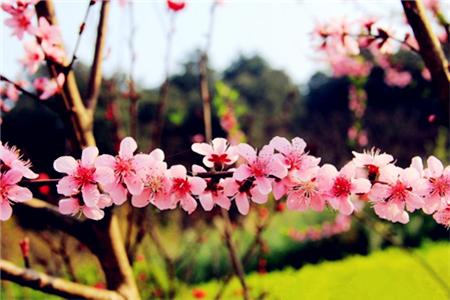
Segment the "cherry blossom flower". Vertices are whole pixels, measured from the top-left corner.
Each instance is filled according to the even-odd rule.
[[[199,195],[205,190],[206,186],[206,182],[202,178],[196,177],[187,176],[187,171],[185,167],[181,165],[175,165],[170,168],[167,172],[172,182],[171,190],[170,195],[171,204],[174,209],[179,202],[182,208],[190,214],[196,209],[197,203],[191,194],[195,195]]]
[[[427,160],[427,169],[423,169],[422,160],[418,157],[414,157],[412,160],[411,167],[415,168],[419,173],[422,176],[426,179],[426,189],[423,195],[425,199],[425,203],[423,207],[423,211],[428,214],[431,214],[443,207],[444,207],[450,204],[450,166],[444,167],[440,160],[433,156],[430,156]]]
[[[292,184],[287,193],[287,206],[289,210],[304,211],[310,208],[316,211],[322,211],[325,206],[324,190],[325,187],[320,173],[321,169],[316,166],[301,173],[295,174],[292,179]]]
[[[41,77],[37,78],[33,81],[33,85],[37,91],[40,96],[38,97],[42,100],[45,100],[51,97],[60,92],[63,85],[65,81],[65,76],[62,72],[57,76],[56,80],[55,78],[49,79],[46,77]]]
[[[450,205],[448,205],[443,208],[437,211],[433,216],[433,217],[437,223],[443,225],[448,228],[450,228]]]
[[[41,43],[47,43],[51,45],[53,45],[57,44],[57,45],[61,44],[61,36],[60,32],[59,27],[55,25],[51,25],[45,17],[41,17],[39,18],[38,27],[36,32],[36,36],[41,39],[40,40]]]
[[[77,195],[81,192],[82,199],[85,206],[92,208],[99,208],[101,195],[98,186],[98,184],[106,185],[114,181],[114,174],[112,169],[104,167],[96,167],[95,164],[98,154],[98,149],[95,147],[87,147],[82,152],[81,160],[76,160],[70,156],[59,157],[54,163],[54,169],[59,172],[67,175],[60,180],[57,185],[57,189],[58,193],[69,197]]]
[[[216,180],[210,178],[205,180],[207,185],[204,191],[198,196],[200,203],[205,211],[211,211],[215,204],[216,204],[223,208],[228,210],[231,204],[230,200],[225,194],[223,183],[223,179],[217,182]],[[194,175],[198,173],[206,172],[206,170],[200,166],[196,165],[193,165],[192,170]]]
[[[226,139],[222,138],[215,138],[211,144],[203,143],[194,143],[192,146],[192,151],[205,156],[203,160],[204,165],[210,168],[214,168],[217,170],[223,170],[227,166],[231,165],[236,162],[239,156],[238,155],[235,147],[229,145]]]
[[[48,43],[44,41],[41,45],[42,45],[42,49],[44,50],[46,58],[51,61],[54,62],[62,64],[64,61],[65,57],[65,53],[61,46],[57,44],[53,45]]]
[[[368,152],[360,153],[354,151],[351,153],[355,156],[352,161],[356,168],[356,178],[367,178],[372,182],[378,179],[380,167],[381,168],[391,163],[394,160],[392,156],[388,154],[384,153],[380,153],[380,150],[373,148]]]
[[[223,182],[224,192],[226,196],[231,197],[235,201],[238,211],[243,215],[247,215],[249,211],[250,205],[249,200],[258,204],[266,203],[268,199],[268,195],[261,193],[257,187],[252,179],[247,179],[243,181],[238,181],[232,178],[226,178]]]
[[[22,14],[27,9],[29,5],[33,5],[40,1],[38,0],[10,0],[9,2],[5,2],[1,3],[1,8],[6,12],[11,15],[15,15]]]
[[[0,220],[3,221],[8,220],[12,214],[12,210],[10,202],[23,202],[29,200],[33,197],[31,192],[27,188],[21,187],[17,185],[19,183],[23,176],[22,172],[18,170],[13,168],[5,172],[0,173]]]
[[[404,87],[411,83],[412,79],[412,77],[410,73],[405,71],[399,71],[393,68],[387,68],[389,69],[385,70],[385,75],[384,79],[387,85],[392,86]]]
[[[34,15],[34,11],[32,10],[24,10],[23,12],[19,13],[11,14],[11,17],[5,20],[4,24],[9,27],[13,30],[12,36],[13,35],[17,36],[20,39],[22,39],[25,33],[33,34],[36,32],[36,28],[33,26],[32,21],[31,21]],[[2,7],[3,9],[3,4]]]
[[[261,194],[267,194],[272,191],[271,181],[274,180],[267,177],[271,176],[281,179],[288,175],[288,172],[287,168],[281,161],[280,155],[273,154],[274,150],[273,147],[267,145],[263,147],[257,156],[256,150],[247,144],[244,143],[237,146],[238,153],[247,161],[247,163],[238,167],[234,174],[233,178],[238,181],[243,181],[250,177],[254,177],[256,186]]]
[[[119,154],[115,157],[105,154],[98,157],[95,163],[95,167],[100,167],[109,168],[114,171],[114,180],[112,183],[104,185],[104,190],[110,195],[115,205],[122,205],[127,199],[128,192],[133,195],[140,195],[143,191],[144,185],[139,175],[137,170],[143,167],[146,161],[145,156],[141,155],[133,155],[137,148],[136,141],[130,137],[126,137],[121,141],[120,146]]]
[[[175,0],[167,0],[167,7],[172,11],[177,12],[185,8],[186,4],[186,2],[185,1]]]
[[[154,149],[149,155],[139,154],[136,156],[143,156],[138,159],[141,160],[147,160],[144,164],[144,168],[138,170],[138,173],[143,182],[143,191],[138,195],[132,195],[132,205],[135,207],[144,207],[151,203],[161,210],[174,208],[170,200],[170,195],[172,183],[168,176],[167,169],[167,165],[164,161],[164,155],[163,151],[159,149]]]
[[[356,170],[355,166],[349,162],[338,172],[336,168],[333,165],[327,164],[322,167],[322,176],[327,177],[327,178],[324,182],[327,200],[330,205],[344,215],[349,215],[353,212],[355,208],[352,201],[350,200],[350,196],[356,194],[364,194],[369,192],[371,188],[371,184],[369,180],[362,178],[355,178]]]
[[[419,173],[416,169],[411,167],[402,169],[392,164],[390,164],[380,169],[380,174],[379,181],[374,184],[368,196],[373,203],[375,212],[379,217],[395,222],[399,222],[404,224],[409,222],[409,216],[405,209],[410,212],[423,207],[424,201],[421,196],[426,188],[426,180],[420,177]]]
[[[18,149],[14,147],[9,147],[7,144],[3,145],[0,140],[0,158],[1,162],[9,168],[14,169],[21,172],[22,176],[28,179],[36,179],[39,175],[35,173],[31,170],[31,163],[22,159],[21,155]]]
[[[39,66],[43,61],[45,57],[45,56],[42,50],[38,44],[33,40],[29,40],[31,41],[26,41],[24,44],[25,53],[25,57],[20,60],[20,61],[28,70],[29,74],[33,74],[37,71]]]

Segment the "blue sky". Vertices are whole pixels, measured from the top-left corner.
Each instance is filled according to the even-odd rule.
[[[312,46],[310,33],[318,19],[322,21],[342,16],[353,18],[365,15],[381,16],[387,20],[398,19],[402,12],[400,1],[344,1],[258,0],[225,0],[223,5],[217,7],[212,44],[210,51],[210,62],[214,68],[221,70],[228,66],[239,54],[260,54],[275,67],[285,70],[296,83],[304,83],[316,70],[326,70],[326,65],[320,63]],[[161,84],[164,74],[164,56],[166,45],[165,35],[169,19],[164,0],[141,0],[133,2],[134,22],[136,27],[135,44],[137,55],[135,74],[137,81],[144,86],[153,87]],[[181,63],[196,49],[204,46],[209,19],[210,0],[190,0],[185,9],[177,15],[170,66],[172,73],[179,70]],[[130,30],[130,23],[128,7],[122,8],[113,0],[110,17],[107,43],[110,53],[105,61],[104,70],[107,75],[119,70],[129,72],[129,53],[127,44]],[[71,55],[75,42],[78,29],[86,9],[87,1],[56,0],[56,10],[62,30],[67,52]],[[2,25],[0,35],[1,72],[11,77],[15,77],[24,72],[17,62],[22,53],[22,46],[18,40],[10,37],[10,29]],[[97,3],[90,14],[78,54],[82,62],[90,63],[95,41],[95,33],[98,16],[99,5]],[[6,14],[2,12],[0,18],[2,24]]]

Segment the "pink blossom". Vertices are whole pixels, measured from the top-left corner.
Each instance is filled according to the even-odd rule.
[[[443,225],[448,228],[450,228],[450,205],[447,205],[436,212],[433,216],[433,217],[437,223]]]
[[[61,44],[61,36],[60,32],[59,27],[55,25],[51,25],[45,17],[40,17],[39,20],[39,24],[36,32],[36,36],[40,38],[40,42],[43,43],[45,42],[51,45],[53,45],[57,44],[57,45]]]
[[[54,169],[59,172],[67,175],[60,180],[57,185],[57,190],[59,194],[71,197],[77,195],[81,192],[82,199],[85,206],[92,208],[99,208],[101,195],[98,186],[98,184],[106,185],[114,181],[114,171],[105,167],[96,167],[95,164],[98,154],[98,149],[95,147],[88,147],[83,150],[81,160],[76,160],[70,156],[64,156],[55,160],[54,165]]]
[[[194,143],[191,148],[195,152],[199,154],[204,155],[203,162],[204,165],[210,168],[214,168],[217,170],[222,170],[227,166],[231,165],[237,161],[238,155],[235,147],[229,145],[226,139],[222,138],[215,138],[211,144],[203,143]]]
[[[121,141],[120,146],[119,154],[115,157],[105,154],[98,157],[95,164],[97,168],[102,167],[111,169],[114,173],[114,180],[112,183],[104,185],[104,190],[110,195],[115,205],[122,205],[127,199],[128,193],[135,195],[140,195],[143,191],[144,185],[138,173],[138,169],[143,167],[146,162],[145,156],[141,155],[133,155],[137,148],[137,145],[134,139],[130,137],[126,137]]]
[[[276,150],[281,153],[283,159],[280,161],[285,164],[289,171],[294,171],[300,172],[312,167],[316,166],[320,163],[320,158],[313,157],[305,153],[306,143],[304,140],[298,137],[293,138],[291,143],[285,138],[280,137],[276,136],[271,140],[269,145],[273,147]]]
[[[142,179],[144,185],[142,193],[132,196],[132,205],[135,207],[144,207],[151,203],[161,210],[174,208],[170,200],[171,187],[172,183],[168,176],[167,169],[167,165],[164,161],[164,153],[159,149],[154,149],[149,155],[137,154],[141,156],[140,160],[147,160],[144,165],[144,168],[138,170],[138,174]]]
[[[327,54],[328,54],[327,59],[331,67],[334,76],[347,76],[364,77],[368,75],[373,65],[369,63],[358,57],[349,56],[345,54],[338,54],[328,51]]]
[[[11,99],[10,100],[15,102],[18,100],[21,93],[21,91],[17,89],[15,85],[13,84],[8,84],[6,87],[5,91],[5,95],[7,99]]]
[[[33,74],[37,71],[39,66],[43,61],[45,57],[45,56],[42,50],[38,44],[33,40],[29,41],[26,41],[24,44],[25,53],[25,57],[20,60],[23,65],[28,69],[29,74]]]
[[[7,144],[3,145],[0,140],[0,158],[1,162],[11,169],[14,169],[21,172],[22,176],[28,179],[36,179],[39,175],[35,173],[30,169],[31,163],[22,159],[21,155],[18,149],[14,147],[9,147]]]
[[[56,62],[62,64],[64,61],[65,57],[65,53],[61,46],[62,45],[56,44],[54,45],[49,43],[45,41],[43,41],[41,45],[42,45],[42,49],[44,50],[46,58],[54,62]]]
[[[301,173],[295,174],[292,179],[292,185],[287,193],[287,207],[291,210],[304,211],[310,208],[316,211],[322,211],[325,206],[324,189],[326,186],[323,180],[327,178],[321,176],[321,169],[316,166]]]
[[[450,166],[444,167],[440,160],[433,156],[430,156],[427,160],[427,169],[423,169],[422,160],[418,157],[414,157],[412,160],[411,167],[415,168],[419,173],[422,176],[426,179],[426,188],[423,195],[425,199],[425,203],[423,207],[423,211],[428,214],[431,214],[443,207],[444,207],[450,204]]]
[[[200,195],[205,190],[206,186],[206,182],[202,178],[196,177],[187,176],[187,171],[185,167],[181,165],[175,165],[168,170],[168,174],[172,182],[170,197],[171,204],[173,208],[180,202],[182,208],[190,214],[196,209],[197,203],[191,194],[196,195]]]
[[[353,151],[354,157],[352,161],[356,168],[356,178],[364,178],[368,179],[372,182],[378,179],[380,167],[381,168],[391,163],[394,160],[392,156],[388,154],[384,153],[380,153],[380,150],[373,148],[369,151],[365,151],[364,153],[360,153]]]
[[[37,78],[33,81],[33,85],[37,91],[40,95],[40,100],[45,100],[51,97],[60,92],[63,85],[65,81],[65,76],[62,72],[57,76],[56,80],[55,78],[49,79],[46,77],[41,77]]]
[[[426,180],[420,177],[419,173],[416,169],[411,167],[403,169],[390,164],[380,169],[380,174],[379,181],[374,184],[369,194],[369,198],[374,204],[375,213],[380,217],[395,222],[399,222],[404,224],[409,222],[409,216],[405,209],[410,212],[423,207],[424,201],[421,196],[426,188]]]
[[[6,19],[3,23],[13,30],[13,35],[17,36],[21,40],[26,32],[27,32],[31,34],[34,34],[36,30],[34,26],[32,24],[32,18],[34,15],[34,11],[32,10],[24,10],[23,12],[15,14],[12,14],[10,18]],[[2,7],[3,9],[3,4]]]
[[[22,172],[16,169],[11,169],[3,173],[0,173],[0,220],[3,221],[8,220],[12,214],[12,210],[10,202],[23,202],[29,200],[33,197],[31,192],[27,189],[17,185],[23,177]]]
[[[269,194],[272,189],[271,182],[273,179],[267,177],[273,176],[279,179],[284,178],[288,173],[287,167],[281,162],[281,156],[273,153],[274,151],[273,147],[267,145],[263,147],[257,156],[256,150],[247,144],[244,143],[237,146],[238,153],[245,159],[247,163],[238,167],[234,174],[233,178],[238,181],[243,181],[251,177],[254,177],[256,186],[261,194]]]
[[[1,8],[6,12],[11,15],[16,15],[24,13],[24,12],[28,7],[28,5],[32,5],[36,4],[39,0],[10,0],[8,4],[8,2],[1,3]]]
[[[232,178],[226,178],[223,182],[224,192],[226,196],[230,197],[235,201],[238,211],[243,215],[247,215],[249,211],[250,205],[249,200],[259,204],[266,203],[268,199],[268,195],[260,192],[259,188],[256,187],[252,179],[247,179],[243,181],[238,181]]]
[[[356,172],[356,168],[353,164],[349,163],[338,172],[334,166],[327,164],[322,167],[322,176],[327,178],[326,180],[322,179],[324,182],[324,188],[326,192],[326,198],[332,207],[345,215],[349,215],[353,212],[355,208],[352,201],[350,199],[351,195],[368,193],[370,191],[371,185],[369,180],[362,178],[355,178]]]
[[[384,79],[385,81],[389,86],[393,86],[404,87],[411,83],[412,77],[410,73],[405,71],[399,71],[393,68],[387,68],[389,69],[385,70],[385,75]]]
[[[215,204],[216,204],[225,209],[229,210],[231,204],[230,199],[226,196],[223,183],[223,179],[217,182],[211,178],[207,178],[209,179],[205,179],[207,185],[204,191],[198,196],[200,203],[205,211],[211,211]],[[206,172],[206,170],[200,166],[196,165],[193,165],[192,170],[194,175],[198,173]]]

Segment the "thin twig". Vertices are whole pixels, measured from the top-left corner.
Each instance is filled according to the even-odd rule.
[[[0,74],[0,81],[8,82],[9,83],[13,85],[14,87],[25,95],[26,95],[36,100],[41,101],[42,101],[39,97],[39,96],[33,93],[28,91],[22,87],[17,83],[11,80],[5,76]]]

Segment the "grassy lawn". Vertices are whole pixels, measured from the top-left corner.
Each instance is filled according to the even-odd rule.
[[[264,292],[267,299],[341,299],[345,300],[354,299],[374,300],[385,299],[410,299],[430,300],[449,299],[449,295],[443,289],[429,274],[420,263],[402,250],[392,248],[385,251],[375,253],[367,257],[355,256],[336,262],[325,262],[318,265],[308,265],[300,270],[288,269],[261,275],[254,273],[247,277],[248,283],[251,288],[252,296],[256,298]],[[426,260],[439,275],[450,287],[450,244],[445,243],[428,244],[415,252]],[[222,299],[240,299],[240,284],[234,279],[228,287]],[[219,286],[218,282],[210,282],[196,287],[206,293],[205,299],[213,299]],[[193,299],[193,291],[187,289],[180,295],[179,299]]]

